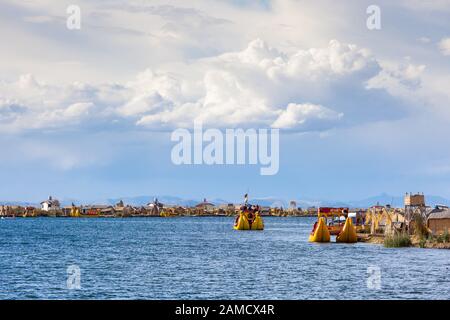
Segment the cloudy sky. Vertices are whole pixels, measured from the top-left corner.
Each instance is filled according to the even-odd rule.
[[[215,0],[201,1],[129,1],[109,0],[95,1],[1,0],[0,5],[0,151],[0,200],[39,201],[51,194],[59,198],[73,198],[89,201],[110,197],[163,194],[185,197],[239,199],[248,189],[253,197],[270,196],[287,198],[358,199],[385,192],[396,195],[411,191],[450,197],[450,0],[421,1],[417,0],[375,1],[381,10],[381,30],[367,29],[367,9],[374,1]],[[177,166],[172,163],[170,133],[177,128],[191,128],[195,119],[212,128],[281,128],[280,169],[276,176],[259,176],[259,166]],[[81,10],[81,30],[69,30],[66,25],[69,5],[77,5]]]

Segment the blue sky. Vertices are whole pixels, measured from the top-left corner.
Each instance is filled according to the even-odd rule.
[[[0,55],[0,200],[39,201],[51,194],[59,198],[74,198],[87,201],[115,197],[159,194],[195,198],[220,198],[238,200],[248,189],[254,197],[308,198],[337,200],[360,199],[384,192],[396,195],[411,191],[450,197],[450,151],[447,138],[450,134],[450,1],[377,1],[381,11],[381,30],[369,30],[366,26],[368,1],[196,1],[51,1],[41,0],[19,3],[7,0],[0,3],[0,35],[3,43]],[[260,176],[258,166],[177,166],[172,163],[170,133],[177,128],[191,128],[193,121],[201,119],[208,128],[281,128],[280,169],[276,176]],[[67,7],[74,4],[81,8],[81,30],[66,29]]]

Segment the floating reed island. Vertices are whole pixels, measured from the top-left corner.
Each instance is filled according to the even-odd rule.
[[[205,199],[194,206],[184,206],[165,204],[161,203],[157,199],[143,206],[133,206],[120,201],[114,205],[94,204],[96,205],[77,205],[61,206],[59,201],[50,196],[47,200],[41,202],[40,207],[34,206],[0,205],[0,217],[23,217],[27,218],[36,217],[86,217],[90,218],[97,217],[107,218],[138,217],[156,217],[211,216],[234,216],[240,213],[242,204],[226,204],[216,205],[210,202]],[[313,207],[305,209],[299,208],[291,205],[286,210],[282,207],[258,206],[258,213],[262,216],[275,216],[282,217],[295,216],[312,217],[317,215],[317,208]]]
[[[412,246],[426,248],[450,248],[450,211],[448,207],[443,205],[438,205],[433,208],[425,204],[425,195],[405,193],[403,208],[394,208],[389,205],[374,205],[368,208],[350,208],[312,207],[304,209],[298,207],[291,202],[289,208],[263,206],[255,205],[257,209],[254,213],[262,217],[270,216],[279,217],[315,217],[319,218],[311,230],[310,242],[329,242],[332,236],[336,236],[336,241],[349,243],[356,242],[363,242],[383,244],[387,247],[405,247]],[[221,216],[238,217],[242,216],[243,205],[239,204],[229,204],[215,205],[205,200],[192,207],[161,204],[157,199],[143,206],[137,206],[127,205],[120,201],[114,205],[79,205],[61,206],[59,201],[50,197],[41,203],[39,207],[33,206],[0,205],[0,218],[26,218],[49,217],[84,218],[115,218],[138,217],[214,217]]]

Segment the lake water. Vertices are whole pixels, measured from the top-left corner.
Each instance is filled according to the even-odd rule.
[[[412,248],[390,249],[371,244],[311,244],[306,241],[315,218],[265,218],[266,229],[260,232],[236,231],[232,229],[233,217],[184,217],[180,218],[70,219],[66,218],[0,219],[0,299],[374,299],[450,299],[450,251]],[[80,289],[67,289],[68,266],[70,271],[80,269]],[[77,283],[71,275],[69,284]]]

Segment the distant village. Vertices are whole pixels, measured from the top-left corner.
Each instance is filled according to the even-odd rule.
[[[114,205],[78,205],[61,206],[59,200],[50,196],[40,203],[40,207],[31,206],[5,205],[0,205],[0,216],[7,217],[147,217],[156,216],[160,217],[175,216],[233,216],[239,211],[241,204],[236,204],[230,203],[217,205],[210,202],[205,199],[194,206],[183,206],[171,204],[165,204],[160,202],[156,199],[143,206],[138,206],[130,205],[120,201]],[[311,207],[306,209],[298,208],[295,202],[291,201],[289,208],[264,206],[260,206],[261,215],[266,216],[317,216],[317,208]]]
[[[166,217],[189,216],[234,216],[239,212],[241,205],[232,203],[216,205],[205,199],[194,206],[189,207],[176,205],[164,204],[156,199],[143,206],[132,206],[120,201],[114,205],[79,205],[61,206],[60,201],[50,196],[40,203],[40,207],[30,206],[0,205],[0,218],[7,218],[21,217],[25,218],[38,217],[111,217]],[[408,221],[410,217],[418,214],[423,217],[431,231],[438,233],[450,229],[450,209],[444,205],[437,205],[433,207],[426,206],[425,196],[421,194],[406,193],[404,199],[404,208],[393,208],[389,205],[375,204],[368,208],[346,208],[347,212],[361,221],[367,220],[372,215],[378,215],[381,221],[384,216],[396,216],[397,222]],[[315,207],[301,208],[297,206],[295,201],[290,201],[288,208],[264,206],[259,207],[260,215],[265,216],[292,217],[317,217],[319,208]]]

